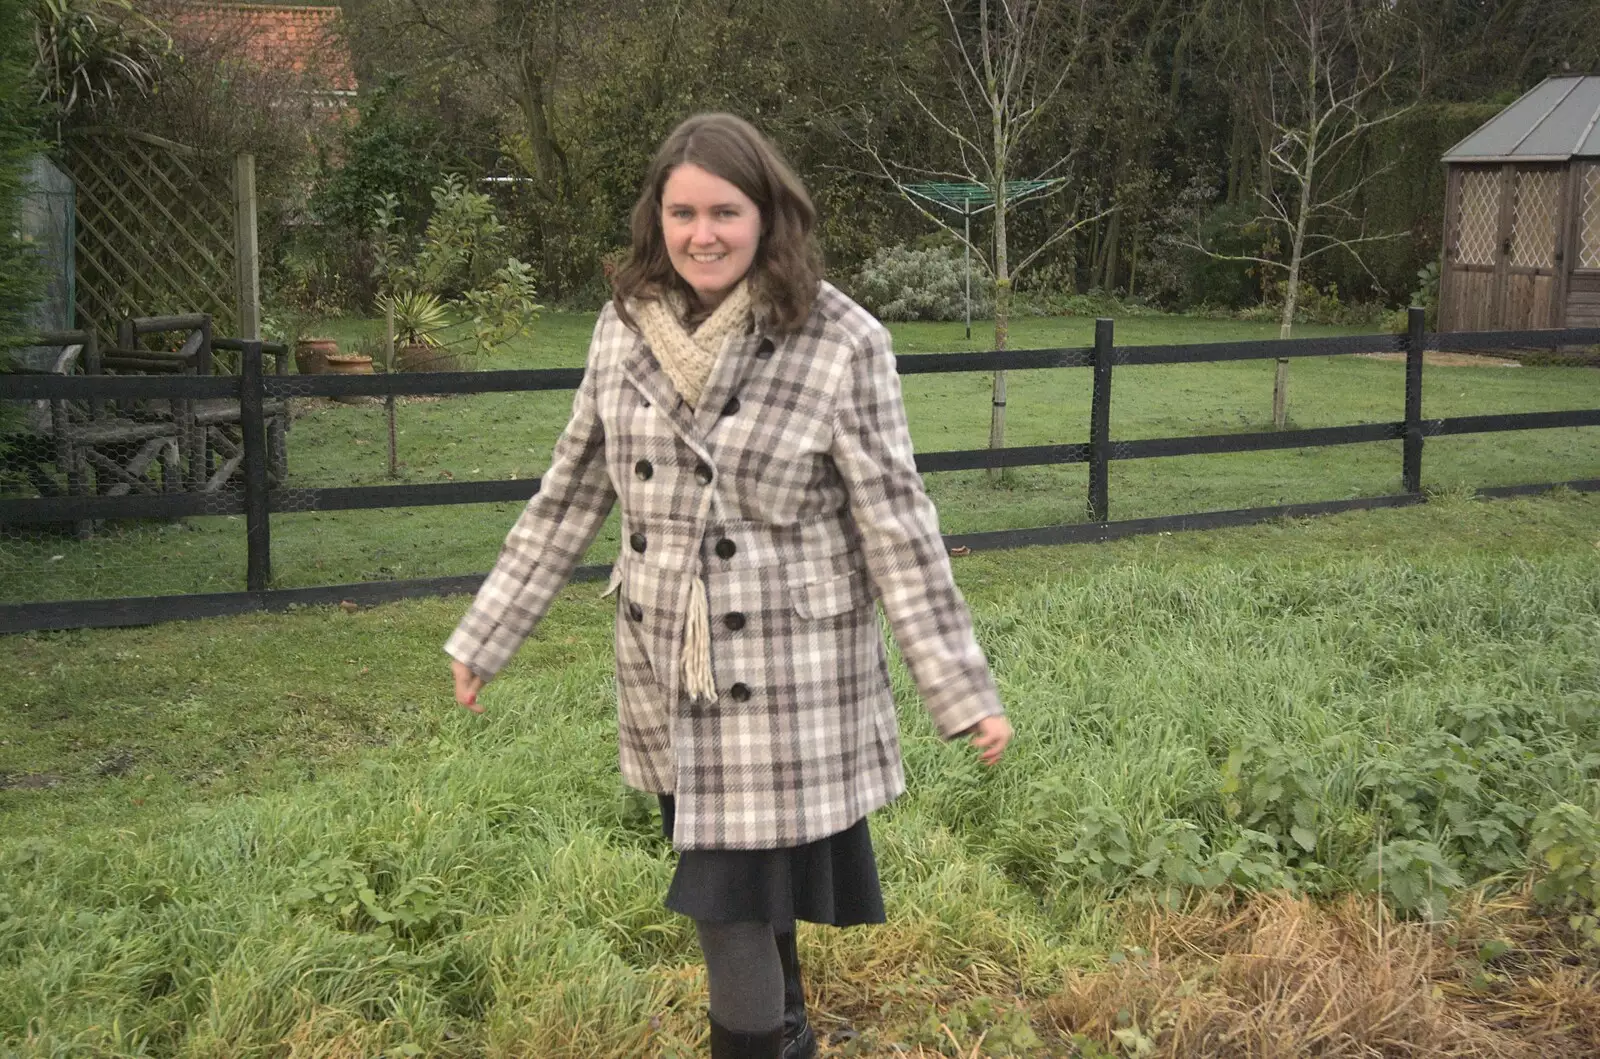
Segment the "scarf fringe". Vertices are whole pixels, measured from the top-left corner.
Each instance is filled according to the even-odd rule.
[[[707,593],[703,578],[696,575],[692,583],[685,629],[682,669],[685,690],[691,697],[711,701],[717,696],[710,654],[710,637]]]

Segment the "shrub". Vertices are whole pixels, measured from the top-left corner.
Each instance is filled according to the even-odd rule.
[[[1102,317],[1120,318],[1161,315],[1161,310],[1140,299],[1126,299],[1095,287],[1082,293],[1075,293],[1070,285],[1051,282],[1041,282],[1042,277],[1034,277],[1025,289],[1019,291],[1013,306],[1014,315]],[[1054,280],[1054,268],[1046,272]]]
[[[482,353],[523,333],[543,308],[534,302],[535,289],[530,267],[514,257],[500,258],[504,230],[487,195],[469,190],[460,176],[452,175],[433,190],[434,209],[427,222],[420,245],[404,236],[398,197],[391,192],[380,196],[374,212],[375,274],[388,293],[379,301],[382,308],[392,296],[407,319],[399,321],[405,340],[440,347],[472,343],[470,353]],[[470,322],[469,335],[449,340],[438,331],[452,308]],[[425,307],[432,323],[422,325],[416,312]]]
[[[959,250],[948,245],[916,249],[900,246],[879,250],[855,276],[852,284],[855,297],[874,314],[885,321],[960,320],[965,316],[966,275],[963,256]],[[987,317],[993,310],[993,287],[989,272],[979,260],[972,261],[972,316]]]
[[[34,126],[39,114],[31,102],[37,90],[28,82],[28,45],[31,40],[24,8],[20,4],[0,9],[0,371],[10,365],[9,349],[27,328],[29,315],[41,290],[42,278],[38,254],[21,236],[21,197],[29,158],[38,147]],[[17,405],[0,401],[0,456],[6,452],[8,431],[21,416]]]

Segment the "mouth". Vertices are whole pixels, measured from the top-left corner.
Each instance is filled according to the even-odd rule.
[[[726,258],[726,252],[712,253],[695,253],[691,252],[688,256],[694,261],[699,264],[706,265],[716,264]]]

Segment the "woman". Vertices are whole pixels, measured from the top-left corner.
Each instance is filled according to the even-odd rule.
[[[570,422],[555,448],[553,462],[446,650],[452,656],[457,702],[479,713],[475,695],[531,632],[620,498],[624,542],[607,591],[616,594],[620,764],[626,783],[660,797],[664,829],[681,855],[665,904],[694,919],[708,969],[712,1056],[804,1059],[815,1054],[794,947],[795,919],[845,926],[885,919],[866,816],[904,791],[894,709],[874,600],[881,605],[936,726],[946,739],[968,734],[988,765],[997,761],[1011,734],[915,467],[887,330],[822,279],[812,234],[816,215],[804,187],[770,143],[741,118],[703,113],[684,122],[661,145],[632,214],[632,254],[614,277],[614,300],[600,313]]]

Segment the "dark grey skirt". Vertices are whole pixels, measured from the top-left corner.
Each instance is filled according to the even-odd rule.
[[[760,850],[686,850],[679,853],[679,862],[664,902],[667,908],[694,919],[710,922],[770,922],[779,933],[791,928],[795,920],[839,926],[886,922],[879,877],[865,816],[843,831],[799,846]],[[664,835],[672,839],[676,803],[672,795],[659,795]]]

